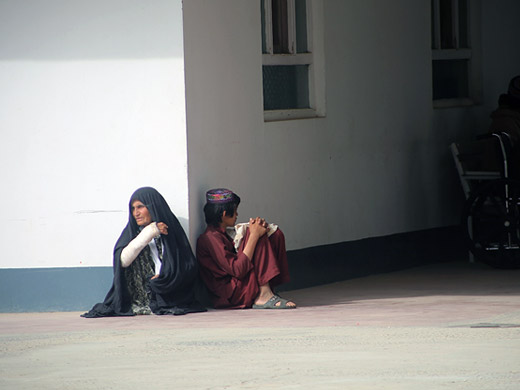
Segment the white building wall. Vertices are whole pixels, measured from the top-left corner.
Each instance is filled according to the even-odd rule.
[[[511,75],[496,76],[507,67],[484,62],[483,81],[486,105],[437,111],[432,108],[431,69],[430,0],[366,1],[323,0],[325,48],[326,118],[264,123],[262,108],[260,6],[258,1],[226,0],[217,1],[191,0],[184,4],[185,51],[187,90],[187,109],[191,236],[194,240],[204,227],[202,208],[207,188],[222,186],[231,188],[242,197],[239,220],[258,215],[280,224],[286,233],[288,248],[293,249],[456,224],[459,219],[461,191],[448,148],[449,143],[463,136],[473,135],[487,127],[487,116],[498,91],[503,92]],[[515,50],[515,43],[506,43],[489,31],[497,26],[503,15],[508,20],[518,13],[514,1],[495,2],[483,0],[483,50]],[[518,36],[518,24],[509,23],[513,36]]]
[[[0,155],[0,201],[2,211],[0,268],[8,268],[112,265],[112,249],[128,217],[127,205],[132,192],[140,186],[153,186],[160,190],[187,230],[188,207],[184,70],[182,32],[182,2],[178,0],[104,0],[82,1],[0,0],[0,124],[2,151]]]
[[[483,104],[472,108],[437,110],[431,108],[429,0],[403,0],[391,2],[323,0],[324,15],[327,118],[271,123],[263,122],[259,6],[257,1],[230,0],[148,1],[141,0],[79,1],[0,0],[0,128],[2,143],[0,166],[2,216],[0,268],[111,265],[111,250],[127,218],[126,205],[133,189],[150,184],[163,193],[184,226],[188,228],[188,206],[182,6],[184,14],[189,141],[191,239],[195,239],[203,227],[202,207],[206,188],[227,185],[242,195],[241,218],[258,214],[281,224],[291,249],[458,223],[460,192],[446,145],[454,139],[471,136],[487,127],[489,114],[512,75],[520,73],[520,53],[511,37],[520,35],[520,26],[515,20],[520,4],[517,0],[482,0]]]

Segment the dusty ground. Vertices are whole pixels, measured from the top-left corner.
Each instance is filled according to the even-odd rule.
[[[244,310],[240,311],[215,311],[178,317],[151,316],[127,318],[83,319],[76,313],[44,313],[0,314],[0,389],[333,389],[520,389],[520,271],[501,271],[469,263],[449,263],[359,279],[282,294],[295,300],[300,306],[297,310],[285,311]]]

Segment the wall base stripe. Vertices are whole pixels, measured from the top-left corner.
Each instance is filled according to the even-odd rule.
[[[460,260],[467,256],[458,227],[448,227],[414,232],[313,247],[288,252],[291,281],[280,290],[289,290],[309,287],[373,274],[393,271],[427,264]],[[0,312],[41,312],[64,311],[87,311],[96,303],[103,300],[112,283],[112,267],[91,267],[87,268],[0,269]]]

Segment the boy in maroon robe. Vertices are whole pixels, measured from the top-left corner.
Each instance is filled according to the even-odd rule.
[[[274,225],[269,225],[261,218],[250,219],[247,228],[243,226],[244,235],[241,241],[238,236],[234,239],[227,233],[236,234],[234,229],[238,215],[237,208],[240,202],[239,196],[226,189],[214,189],[206,193],[206,203],[204,210],[207,227],[204,233],[198,238],[196,251],[201,277],[212,295],[213,303],[216,308],[288,309],[297,308],[294,303],[279,296],[272,291],[272,287],[289,281],[289,277],[284,235],[281,230]]]

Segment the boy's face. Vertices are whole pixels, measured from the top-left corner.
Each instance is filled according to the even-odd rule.
[[[228,216],[226,212],[224,211],[222,218],[222,222],[223,222],[225,227],[230,227],[235,226],[238,215],[237,208],[235,208],[234,211],[233,215],[229,216]]]

